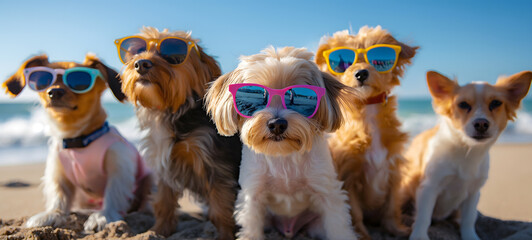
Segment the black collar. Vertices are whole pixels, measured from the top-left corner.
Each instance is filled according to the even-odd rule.
[[[75,138],[67,138],[63,139],[63,148],[67,149],[68,148],[82,148],[88,146],[89,144],[97,139],[107,133],[110,129],[108,125],[108,122],[106,121],[101,128],[98,129],[87,135],[83,135]]]

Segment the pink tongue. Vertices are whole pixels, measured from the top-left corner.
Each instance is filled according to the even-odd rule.
[[[278,216],[274,216],[273,220],[275,226],[285,237],[290,238],[294,237],[302,228],[311,222],[318,217],[318,215],[309,211],[304,211],[298,215],[291,217]]]

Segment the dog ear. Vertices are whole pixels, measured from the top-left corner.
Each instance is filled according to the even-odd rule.
[[[398,41],[398,45],[401,46],[401,50],[399,56],[399,58],[404,59],[410,59],[414,57],[417,52],[417,51],[419,48],[419,46],[410,46],[406,44],[399,42]]]
[[[507,102],[506,105],[508,113],[514,113],[514,114],[510,114],[509,119],[513,119],[514,115],[515,115],[515,110],[519,108],[521,101],[527,94],[529,90],[531,84],[532,78],[532,71],[523,71],[518,73],[517,73],[508,77],[503,78],[499,78],[495,85],[497,87],[502,87],[506,92],[506,98]]]
[[[327,69],[328,68],[322,69],[322,66],[326,66],[326,61],[324,55],[323,57],[323,52],[329,49],[330,49],[330,47],[329,45],[325,43],[326,44],[321,44],[318,49],[315,56],[315,62],[322,71],[326,71]]]
[[[214,79],[218,78],[221,74],[221,71],[220,66],[219,66],[217,61],[212,57],[206,54],[200,46],[196,45],[195,44],[196,50],[199,53],[201,62],[202,62],[206,65],[210,72],[213,79]]]
[[[238,129],[238,116],[233,104],[233,99],[231,94],[229,91],[229,85],[235,82],[235,78],[237,74],[234,72],[226,73],[213,82],[207,91],[205,98],[206,106],[208,114],[210,115],[216,126],[220,134],[224,136],[231,136],[237,133]]]
[[[458,86],[457,82],[452,80],[437,72],[433,71],[428,71],[426,75],[428,87],[430,92],[433,97],[440,100],[444,100],[451,96],[451,95],[455,90]]]
[[[17,96],[22,91],[26,84],[23,71],[27,68],[32,67],[40,66],[44,66],[48,64],[48,56],[44,54],[42,55],[34,56],[23,63],[17,71],[16,73],[11,76],[2,84],[2,88],[5,88],[6,93],[13,98]]]
[[[124,101],[126,97],[121,89],[121,82],[120,75],[116,71],[111,68],[107,66],[95,56],[92,54],[87,54],[83,63],[85,65],[90,67],[99,69],[103,76],[104,76],[108,86],[111,90],[113,94],[120,102]]]
[[[343,84],[330,74],[325,72],[321,72],[321,76],[322,76],[326,93],[324,97],[325,105],[319,104],[321,105],[316,115],[316,119],[320,122],[323,130],[331,132],[337,130],[342,124],[344,118],[342,112],[346,110],[351,111],[362,102],[361,98],[356,90]]]

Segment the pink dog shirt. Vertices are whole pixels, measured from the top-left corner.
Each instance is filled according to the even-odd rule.
[[[109,131],[89,144],[88,146],[81,148],[75,148],[61,149],[59,153],[59,157],[64,169],[66,177],[76,186],[80,187],[88,194],[93,197],[103,197],[107,181],[107,175],[105,171],[104,160],[105,154],[110,146],[116,142],[120,141],[126,144],[132,152],[136,153],[135,163],[137,167],[135,178],[136,180],[136,186],[150,172],[137,150],[133,145],[120,135],[118,131],[112,126]]]

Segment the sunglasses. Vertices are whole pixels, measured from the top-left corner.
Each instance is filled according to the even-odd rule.
[[[87,92],[93,88],[97,76],[103,79],[102,73],[97,69],[84,67],[77,67],[66,69],[56,69],[40,66],[42,67],[37,67],[27,68],[23,70],[25,81],[32,90],[39,92],[43,91],[54,83],[58,75],[62,75],[63,81],[66,86],[74,92],[79,94]]]
[[[372,66],[379,72],[386,73],[392,70],[396,65],[399,54],[401,50],[401,46],[386,44],[377,44],[364,49],[355,49],[347,47],[339,47],[324,51],[323,54],[330,72],[336,75],[342,75],[352,64],[357,62],[359,53],[363,53],[366,62]]]
[[[150,51],[151,47],[150,43],[155,42],[159,55],[169,63],[175,65],[181,64],[187,59],[192,48],[194,47],[199,57],[199,52],[196,45],[193,41],[177,37],[168,37],[160,39],[147,39],[140,36],[130,36],[115,40],[115,44],[117,47],[119,57],[122,63],[125,63],[132,59],[135,55],[146,51]]]
[[[281,89],[272,89],[259,84],[244,84],[233,84],[229,85],[229,90],[233,96],[234,107],[240,116],[247,118],[251,118],[255,112],[265,109],[270,105],[272,97],[275,95],[281,96],[283,107],[294,111],[306,117],[310,118],[314,116],[320,104],[320,100],[325,93],[325,88],[308,85],[296,85]]]

